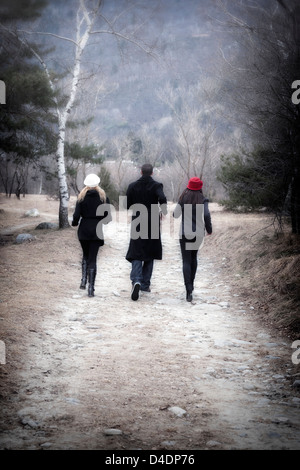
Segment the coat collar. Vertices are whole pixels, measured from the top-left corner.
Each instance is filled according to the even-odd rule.
[[[140,179],[138,180],[144,182],[153,181],[153,180],[152,176],[148,176],[142,175]]]

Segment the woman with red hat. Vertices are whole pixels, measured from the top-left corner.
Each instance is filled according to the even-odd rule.
[[[190,302],[193,300],[192,293],[194,289],[194,280],[196,275],[198,262],[197,259],[198,251],[203,242],[205,231],[210,235],[212,232],[211,218],[208,206],[208,199],[204,197],[202,190],[203,183],[198,177],[194,177],[189,180],[187,187],[183,192],[180,197],[174,212],[174,218],[182,217],[180,236],[180,243],[183,265],[183,274],[186,291],[186,299]]]

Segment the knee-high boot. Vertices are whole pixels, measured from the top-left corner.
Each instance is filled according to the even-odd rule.
[[[92,268],[88,269],[88,274],[89,282],[88,291],[88,295],[89,297],[93,297],[94,295],[94,290],[96,274],[96,268]]]
[[[82,277],[80,287],[80,289],[84,289],[86,288],[87,280],[87,259],[83,257],[82,260]]]

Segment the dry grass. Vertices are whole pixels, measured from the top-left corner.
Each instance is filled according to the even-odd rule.
[[[265,214],[233,214],[225,211],[213,213],[215,224],[214,223],[215,243],[219,256],[223,256],[225,265],[233,283],[245,300],[250,299],[252,304],[259,313],[261,320],[295,339],[300,336],[300,237],[291,234],[289,226],[284,233],[277,232],[273,222],[272,216]]]

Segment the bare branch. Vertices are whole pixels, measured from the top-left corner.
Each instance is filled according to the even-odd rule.
[[[73,43],[74,45],[78,46],[78,43],[74,40],[73,39],[58,35],[53,33],[37,31],[33,31],[23,30],[20,29],[16,31],[19,33],[22,33],[32,35],[30,34],[35,34],[47,36],[50,36]]]
[[[80,0],[80,6],[82,10],[83,14],[84,17],[87,24],[88,25],[92,24],[91,23],[91,20],[88,12],[85,5],[85,1],[84,0]]]
[[[155,60],[159,60],[159,56],[149,49],[148,49],[139,42],[133,38],[124,35],[124,34],[116,32],[116,31],[103,30],[99,30],[97,31],[91,31],[90,35],[91,34],[110,34],[122,39],[135,45],[136,46],[148,55],[149,55],[155,59]]]
[[[238,67],[236,67],[229,62],[225,56],[224,52],[220,46],[219,51],[220,51],[222,56],[224,60],[230,67],[231,68],[235,70],[244,71],[248,70],[247,69]]]

